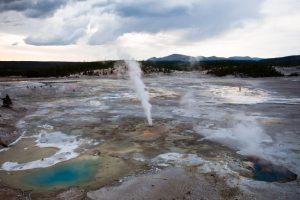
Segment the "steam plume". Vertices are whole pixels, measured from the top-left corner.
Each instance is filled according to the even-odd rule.
[[[145,90],[145,86],[141,78],[141,71],[139,63],[133,60],[126,60],[125,62],[129,69],[129,76],[131,81],[132,81],[134,88],[143,107],[149,125],[152,125],[151,109],[151,105],[149,102],[149,95],[147,91]]]

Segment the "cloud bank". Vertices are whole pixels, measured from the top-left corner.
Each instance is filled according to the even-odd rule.
[[[273,57],[300,54],[300,44],[294,41],[300,41],[300,27],[296,25],[300,20],[300,0],[255,0],[251,1],[229,0],[132,0],[0,0],[0,60],[75,60],[73,61],[108,59],[121,59],[118,52],[122,49],[137,59],[146,59],[153,56],[160,57],[175,53],[197,56],[234,56]]]
[[[187,1],[171,0],[160,1],[152,0],[142,0],[138,1],[130,0],[115,0],[111,1],[99,0],[86,1],[66,0],[5,0],[0,2],[0,13],[17,12],[28,18],[34,18],[43,22],[34,27],[35,31],[30,33],[24,40],[27,44],[36,45],[65,45],[76,44],[81,38],[86,43],[90,45],[100,45],[117,40],[117,38],[127,33],[156,33],[172,31],[176,31],[181,33],[184,40],[199,40],[211,37],[222,33],[235,27],[242,25],[245,20],[254,19],[260,17],[259,11],[263,1],[256,0],[245,2],[237,0],[185,0]]]
[[[64,6],[68,1],[69,0],[4,0],[0,1],[0,12],[13,11],[19,12],[23,13],[26,17],[37,18],[44,18],[49,17],[55,13],[57,9],[58,9]]]

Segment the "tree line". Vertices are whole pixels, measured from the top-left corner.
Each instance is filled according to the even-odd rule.
[[[177,61],[161,61],[157,62],[147,61],[140,61],[142,70],[145,74],[158,73],[171,73],[175,71],[201,71],[205,70],[208,74],[219,76],[233,75],[245,77],[261,77],[284,76],[273,67],[275,66],[281,66],[285,67],[296,66],[300,66],[300,56],[289,56],[289,57],[266,59],[255,61],[250,60],[248,61],[226,60],[189,62]],[[46,62],[24,61],[0,61],[0,76],[11,76],[34,77],[64,77],[76,74],[80,74],[91,75],[93,70],[106,69],[113,69],[116,63],[123,65],[124,61],[108,61],[86,62]]]

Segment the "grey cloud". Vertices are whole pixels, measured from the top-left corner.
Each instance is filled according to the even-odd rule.
[[[54,14],[56,10],[64,5],[69,1],[67,0],[1,0],[0,3],[0,12],[13,11],[20,12],[26,16],[28,17],[35,18],[43,18],[48,17]]]
[[[161,2],[157,1],[145,1],[147,2],[140,1],[136,1],[138,2],[133,2],[129,3],[121,4],[116,5],[116,11],[120,16],[127,17],[132,17],[136,18],[140,17],[145,18],[157,18],[172,17],[177,17],[185,15],[189,15],[188,14],[189,9],[186,6],[164,7],[161,6]]]
[[[181,4],[176,5],[176,3],[168,5],[162,3],[162,1],[150,0],[145,1],[138,1],[121,3],[115,4],[115,11],[117,15],[122,17],[124,22],[122,26],[118,30],[119,32],[115,35],[122,35],[123,33],[134,32],[141,32],[156,33],[161,31],[184,30],[188,30],[185,40],[200,40],[220,34],[233,28],[240,25],[245,20],[259,18],[260,14],[259,11],[263,1],[259,0],[247,1],[248,2],[237,0],[213,0],[191,1],[191,3]],[[103,40],[98,41],[94,40],[89,44],[102,44]],[[98,32],[94,34],[102,34]],[[93,38],[97,38],[95,35]]]
[[[241,1],[237,0],[187,0],[183,1],[173,0],[163,0],[159,1],[155,0],[114,0],[108,1],[104,0],[94,1],[81,1],[70,0],[68,5],[75,5],[78,11],[64,19],[64,24],[60,28],[68,27],[66,31],[61,31],[59,35],[55,34],[51,31],[41,34],[37,30],[37,35],[32,35],[25,39],[25,43],[33,45],[65,45],[77,43],[78,39],[85,35],[84,29],[86,29],[88,24],[93,20],[92,25],[98,30],[88,38],[88,44],[93,45],[101,45],[115,40],[120,36],[126,33],[136,32],[155,33],[166,31],[183,31],[187,34],[181,39],[189,41],[201,40],[219,35],[225,32],[241,25],[245,20],[252,19],[258,19],[261,17],[260,12],[260,8],[264,0]],[[68,0],[46,0],[37,2],[48,2],[39,4],[34,8],[27,5],[25,10],[23,6],[21,11],[27,16],[32,17],[41,17],[49,15],[57,8],[65,4]],[[79,18],[83,15],[87,16],[85,24],[81,24],[72,20],[72,26],[66,25],[73,19]],[[15,3],[13,8],[17,10],[22,8],[17,4],[28,2],[32,5],[33,0],[13,0]],[[82,2],[86,5],[90,5],[90,9],[81,9]],[[103,23],[103,19],[107,20],[107,15],[112,17]],[[4,7],[0,5],[0,11]]]
[[[118,32],[113,30],[109,30],[105,32],[99,31],[98,31],[90,37],[89,42],[90,45],[104,44],[105,43],[110,42],[114,40],[118,37]]]
[[[79,38],[83,36],[85,30],[83,29],[77,29],[74,31],[71,29],[67,29],[67,28],[63,30],[62,31],[62,32],[57,33],[53,33],[48,36],[45,34],[31,36],[24,39],[24,42],[31,45],[41,46],[58,45],[66,45],[75,44]]]

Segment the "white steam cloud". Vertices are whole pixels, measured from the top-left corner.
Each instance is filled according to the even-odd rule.
[[[256,119],[250,116],[246,116],[245,114],[236,114],[228,118],[224,119],[225,124],[226,128],[216,128],[212,127],[210,128],[206,128],[202,126],[197,126],[193,128],[198,132],[202,134],[206,139],[221,143],[227,146],[237,150],[240,154],[249,155],[263,155],[264,151],[264,144],[273,142],[272,138],[264,132],[263,128],[257,123]],[[226,121],[230,119],[230,122]]]
[[[139,63],[133,60],[126,60],[125,62],[129,69],[129,76],[131,81],[132,81],[134,88],[143,107],[149,125],[152,125],[151,109],[151,105],[149,102],[149,94],[147,90],[146,92],[145,86],[141,78],[141,74],[142,74]]]
[[[220,143],[237,150],[240,154],[249,155],[258,155],[263,156],[266,145],[273,142],[272,138],[267,134],[265,132],[261,125],[257,122],[256,117],[247,115],[240,111],[236,111],[225,109],[227,108],[215,107],[219,104],[218,99],[214,99],[211,104],[204,104],[200,98],[191,90],[186,93],[182,98],[180,102],[182,108],[181,111],[182,115],[186,117],[193,118],[194,130],[206,139]]]

